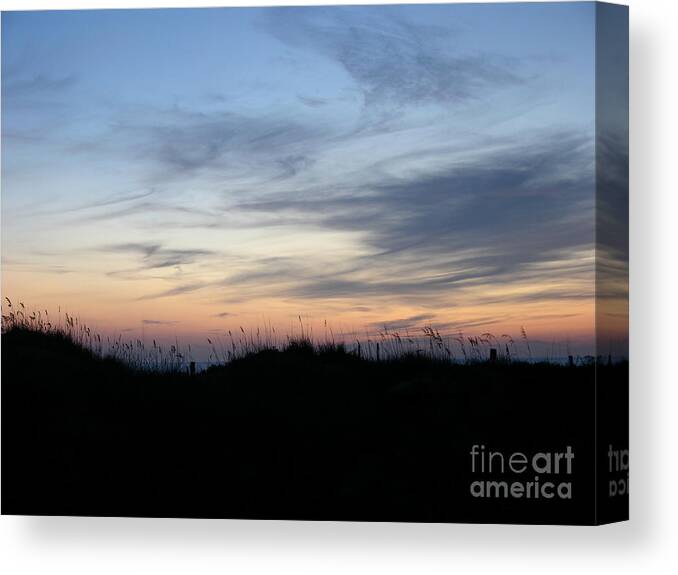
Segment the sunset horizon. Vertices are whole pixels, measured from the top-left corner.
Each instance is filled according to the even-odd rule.
[[[350,341],[388,330],[418,334],[429,325],[447,336],[509,335],[518,340],[523,329],[547,353],[586,355],[595,353],[595,68],[589,57],[594,45],[593,3],[562,5],[477,5],[6,13],[3,18],[2,295],[38,310],[67,311],[106,335],[183,342],[206,360],[208,336],[242,328],[248,332],[270,326],[293,337],[300,320],[319,334],[327,326]]]

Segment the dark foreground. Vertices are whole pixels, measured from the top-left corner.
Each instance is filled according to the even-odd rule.
[[[376,364],[333,349],[321,354],[301,345],[282,352],[261,352],[194,376],[133,373],[117,362],[98,359],[62,338],[14,329],[2,336],[2,513],[9,514],[265,518],[340,520],[568,523],[593,523],[594,367],[490,363],[452,366],[415,358]],[[573,499],[481,499],[470,497],[470,449],[476,444],[522,452],[551,451],[573,447]],[[626,381],[627,365],[599,367],[598,379]]]

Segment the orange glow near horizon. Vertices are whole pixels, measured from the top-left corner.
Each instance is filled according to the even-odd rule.
[[[119,282],[112,283],[95,275],[53,274],[34,271],[5,271],[2,282],[3,294],[15,302],[24,301],[28,309],[48,310],[53,322],[59,310],[79,318],[96,331],[115,337],[172,342],[177,338],[182,345],[205,346],[207,337],[245,330],[249,333],[273,327],[279,337],[298,337],[302,329],[320,341],[329,337],[330,330],[335,340],[350,342],[366,339],[386,330],[414,337],[421,336],[423,326],[433,326],[442,334],[471,336],[490,333],[498,337],[506,333],[519,342],[523,326],[534,344],[555,345],[564,353],[566,347],[584,354],[593,346],[595,307],[593,296],[564,301],[555,299],[519,300],[526,296],[555,289],[579,294],[591,289],[580,280],[570,283],[521,284],[456,290],[448,296],[438,294],[423,305],[410,304],[405,297],[395,298],[381,295],[319,299],[278,298],[265,294],[238,301],[228,290],[228,286],[209,287],[195,293],[171,295],[160,298],[143,298],[158,291],[158,280]],[[223,302],[218,301],[221,292]]]

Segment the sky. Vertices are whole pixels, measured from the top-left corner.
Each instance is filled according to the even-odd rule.
[[[519,334],[522,326],[535,340],[556,341],[583,353],[591,348],[594,330],[595,19],[593,3],[23,12],[2,14],[2,294],[38,308],[70,310],[100,330],[199,342],[209,333],[268,324],[293,332],[300,316],[310,324],[327,323],[346,334],[387,328],[404,331],[432,325],[442,332]]]

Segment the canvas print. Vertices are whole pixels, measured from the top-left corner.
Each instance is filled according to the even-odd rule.
[[[611,3],[526,3],[4,12],[2,18],[2,513],[21,514],[375,521],[600,524],[628,517],[628,9]]]

